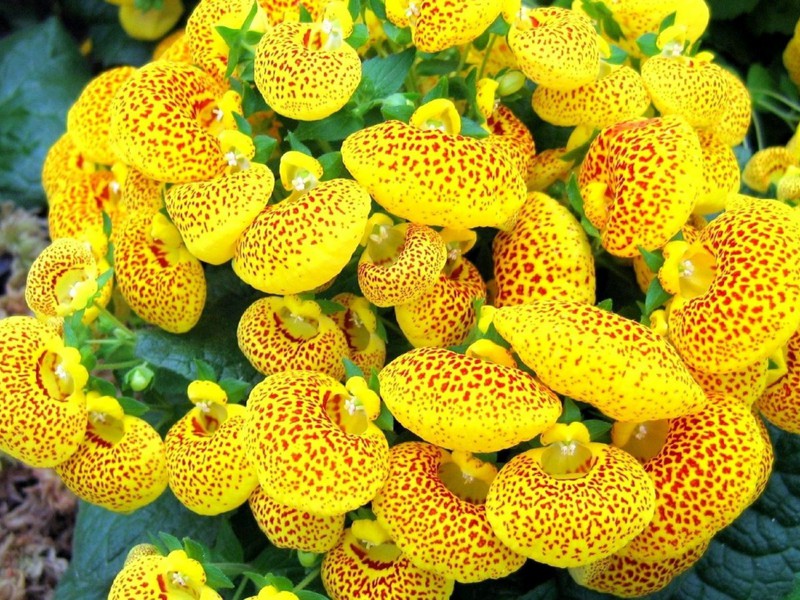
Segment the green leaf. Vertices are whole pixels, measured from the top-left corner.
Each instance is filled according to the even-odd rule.
[[[345,306],[339,303],[332,300],[318,298],[314,300],[320,307],[324,315],[329,315],[346,310]]]
[[[250,383],[236,379],[226,378],[220,380],[218,383],[225,392],[228,399],[228,403],[235,404],[239,403],[246,399],[250,390],[252,387]]]
[[[326,153],[317,158],[323,167],[323,174],[322,181],[326,181],[338,178],[348,178],[349,174],[343,163],[341,152],[337,151]]]
[[[768,370],[780,368],[779,367],[779,366],[775,361],[770,358],[769,360],[768,358]]]
[[[116,397],[118,392],[116,386],[105,379],[94,376],[89,377],[88,385],[89,389],[99,392],[102,395]]]
[[[568,202],[572,208],[578,215],[580,223],[589,236],[600,239],[600,234],[596,227],[588,220],[585,214],[583,206],[583,199],[577,181],[577,176],[573,173],[567,183],[566,189]]]
[[[276,139],[268,135],[258,135],[253,138],[255,149],[254,161],[262,164],[266,164],[272,155],[278,144]]]
[[[212,381],[216,382],[217,378],[216,373],[213,367],[205,361],[201,359],[195,359],[194,363],[196,371],[195,379],[202,381]]]
[[[649,31],[648,33],[644,34],[637,38],[636,43],[640,50],[644,55],[649,57],[658,55],[661,52],[656,43],[658,35]]]
[[[342,361],[345,367],[345,380],[346,380],[352,377],[364,377],[362,370],[354,363],[350,359],[346,358],[342,358]]]
[[[183,545],[179,539],[175,536],[166,532],[159,532],[158,535],[162,542],[170,552],[183,549]]]
[[[233,115],[238,130],[248,136],[252,135],[252,126],[243,115],[234,112]]]
[[[350,134],[355,132],[364,127],[364,119],[354,114],[345,108],[322,120],[301,122],[294,132],[296,139],[306,141],[310,140],[323,141],[337,141],[345,139]]]
[[[228,578],[220,568],[215,565],[208,563],[203,563],[204,570],[207,578],[206,584],[216,590],[225,589],[231,589],[235,587],[234,583]]]
[[[136,417],[141,417],[150,411],[150,407],[145,403],[127,396],[120,396],[118,400],[125,414]]]
[[[228,519],[221,519],[219,525],[219,529],[215,543],[211,550],[212,559],[216,562],[241,563],[244,562],[245,558],[243,547]]]
[[[362,23],[356,23],[350,36],[346,39],[346,43],[355,49],[361,48],[369,39],[369,32],[367,26]]]
[[[507,35],[510,28],[509,24],[505,21],[501,15],[491,24],[487,30],[490,33],[503,37]]]
[[[66,129],[66,113],[90,78],[91,73],[75,42],[54,16],[45,21],[7,36],[0,41],[0,113],[3,117],[0,121],[0,196],[13,199],[19,205],[31,207],[45,205],[44,193],[40,181],[42,166],[47,151]]]
[[[651,282],[648,288],[645,299],[645,314],[649,316],[653,313],[652,312],[662,306],[672,295],[664,290],[657,276]]]
[[[659,34],[669,27],[673,26],[675,23],[677,12],[672,12],[664,18],[660,24],[658,32]]]
[[[606,421],[594,419],[583,420],[583,423],[587,428],[590,434],[591,439],[593,442],[610,443],[610,433],[612,426],[612,424]]]
[[[482,126],[473,120],[466,117],[461,117],[461,135],[476,138],[484,138],[489,136],[489,132],[485,130]]]
[[[623,36],[621,28],[614,18],[612,11],[607,7],[603,1],[583,0],[582,5],[583,10],[595,21],[599,24],[603,32],[614,41],[620,40]]]
[[[412,47],[401,52],[384,57],[375,57],[364,62],[362,66],[362,83],[365,79],[371,84],[373,92],[373,98],[382,99],[398,91],[405,80],[414,61],[415,51]]]
[[[447,98],[450,96],[449,83],[449,78],[443,77],[437,81],[436,85],[425,94],[422,99],[422,104],[428,103],[432,100],[442,98]]]
[[[767,98],[765,92],[774,92],[776,88],[776,83],[772,76],[766,68],[759,64],[752,64],[748,70],[746,80],[746,85],[751,95],[754,105],[758,105]]]
[[[611,53],[609,57],[604,59],[607,63],[611,64],[620,65],[624,63],[628,58],[628,53],[618,46],[611,44],[610,47]]]
[[[652,252],[640,246],[638,248],[648,268],[654,273],[658,273],[664,263],[663,251],[659,250]]]
[[[458,68],[460,60],[459,56],[457,54],[455,57],[447,59],[430,59],[420,62],[415,68],[416,74],[420,76],[424,76],[445,75],[454,72]]]
[[[577,405],[574,400],[568,397],[564,397],[562,413],[558,420],[559,423],[564,423],[568,424],[576,421],[580,421],[582,417],[580,409]]]
[[[361,0],[348,0],[348,11],[351,17],[354,21],[358,19],[361,11]]]
[[[754,10],[761,0],[707,0],[711,13],[715,20],[728,20],[749,13]]]
[[[386,21],[387,19],[385,8],[385,4],[383,0],[368,0],[369,7],[381,21]]]
[[[290,145],[290,149],[296,151],[301,152],[309,156],[313,156],[313,154],[309,148],[300,140],[294,132],[288,132],[287,139]]]
[[[301,591],[295,592],[295,594],[299,600],[329,600],[328,597],[323,595],[319,593],[308,590],[299,590]]]
[[[209,553],[203,545],[188,537],[184,537],[182,541],[183,545],[188,557],[199,562],[204,562],[209,559]]]
[[[613,312],[613,301],[611,298],[607,298],[597,304],[597,307],[609,312]]]
[[[412,42],[412,38],[411,31],[409,27],[401,28],[398,27],[387,20],[381,22],[384,32],[390,40],[399,46],[405,46]]]

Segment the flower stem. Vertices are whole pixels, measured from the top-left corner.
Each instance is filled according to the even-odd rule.
[[[115,328],[125,333],[127,337],[132,339],[136,337],[136,334],[114,315],[105,307],[95,304],[95,306],[99,311],[102,316],[113,324]]]
[[[144,362],[140,359],[135,359],[133,360],[125,361],[114,363],[99,363],[96,368],[98,370],[116,370],[125,369],[139,365]]]
[[[306,577],[302,580],[294,587],[292,591],[295,592],[302,590],[306,587],[318,577],[321,569],[317,568],[312,571],[306,575]]]
[[[242,576],[241,582],[236,590],[232,600],[240,600],[243,594],[249,580],[248,576]]]
[[[490,55],[494,44],[498,36],[491,33],[486,46],[484,49],[484,55],[479,68],[478,74],[476,80],[479,81],[483,78],[488,61]]]

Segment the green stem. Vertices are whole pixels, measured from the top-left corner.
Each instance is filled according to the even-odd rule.
[[[398,325],[388,319],[383,318],[382,321],[385,328],[390,329],[394,333],[398,335],[402,338],[405,337]]]
[[[236,590],[232,600],[240,600],[246,588],[249,578],[243,575],[241,582]]]
[[[334,151],[332,147],[328,141],[324,140],[317,140],[317,142],[324,154],[325,153],[330,153]]]
[[[484,55],[480,65],[477,77],[477,81],[479,81],[483,78],[488,61],[490,55],[494,44],[497,38],[497,36],[491,33],[488,42],[484,50]]]
[[[105,307],[95,304],[95,306],[99,311],[99,313],[114,325],[118,329],[125,333],[129,338],[135,338],[136,334],[130,329],[121,321],[115,316]]]
[[[800,104],[795,103],[786,98],[780,94],[773,92],[769,90],[760,89],[756,92],[763,95],[779,101],[796,112],[800,112]]]
[[[321,569],[317,568],[312,571],[306,575],[306,577],[302,580],[294,587],[292,591],[295,592],[303,590],[306,587],[318,577]]]
[[[460,49],[460,58],[456,73],[460,73],[465,67],[471,45],[471,42],[464,44]]]
[[[764,145],[763,134],[760,121],[757,112],[753,111],[753,122],[756,135],[756,141],[758,150],[764,149]]]
[[[118,370],[130,368],[144,363],[141,359],[135,359],[133,360],[125,361],[114,363],[100,363],[96,365],[96,370]]]
[[[90,339],[86,342],[93,345],[113,345],[128,346],[133,344],[133,340],[125,338],[118,338],[114,339]]]

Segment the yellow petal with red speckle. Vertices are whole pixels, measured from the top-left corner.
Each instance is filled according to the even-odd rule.
[[[505,546],[496,536],[488,522],[483,498],[471,498],[466,494],[459,495],[448,488],[440,477],[442,466],[452,462],[450,453],[427,443],[409,442],[392,447],[390,454],[390,471],[388,480],[373,501],[372,508],[379,522],[390,534],[396,544],[414,565],[428,571],[463,582],[474,582],[503,577],[518,570],[525,561],[524,557]]]
[[[233,258],[238,239],[268,203],[274,187],[274,175],[264,164],[252,163],[246,169],[225,173],[215,180],[174,185],[166,192],[165,203],[173,222],[180,232],[189,251],[200,260],[212,264],[221,264]]]
[[[369,421],[358,423],[352,429],[342,416],[348,413],[346,405],[351,396],[344,386],[327,375],[306,371],[288,371],[273,375],[257,385],[251,393],[248,402],[249,419],[246,428],[248,454],[256,466],[260,485],[276,501],[319,516],[341,515],[370,501],[383,484],[388,472],[388,443],[383,433]]]
[[[140,212],[130,216],[122,227],[115,234],[114,268],[119,289],[132,309],[144,320],[172,333],[182,333],[192,329],[199,319],[205,304],[207,290],[202,264],[188,252],[183,244],[174,240],[162,240],[152,236],[153,220],[164,216],[159,213],[152,215]]]
[[[125,214],[140,213],[151,215],[157,212],[163,207],[164,183],[150,178],[137,170],[129,169],[122,187],[121,204]]]
[[[109,144],[109,132],[112,100],[120,86],[136,72],[136,67],[123,66],[110,69],[102,73],[89,82],[69,111],[67,117],[67,131],[76,147],[87,160],[106,165],[110,165],[116,160],[116,156]]]
[[[122,213],[120,206],[119,184],[111,171],[97,171],[88,175],[69,182],[62,188],[56,191],[50,199],[51,205],[48,214],[48,225],[51,239],[68,238],[84,239],[103,234],[104,226],[103,213],[108,214],[113,224],[119,224]]]
[[[594,306],[571,302],[539,301],[532,304],[501,308],[495,312],[493,323],[500,334],[508,341],[524,363],[531,368],[546,385],[557,392],[591,404],[613,419],[625,421],[643,421],[681,416],[698,410],[707,403],[706,397],[670,344],[649,329],[636,322]]]
[[[439,276],[438,282],[424,294],[413,301],[394,307],[398,324],[410,343],[415,347],[426,346],[435,346],[444,347],[456,345],[463,342],[476,322],[474,300],[486,298],[486,286],[476,267],[463,257],[451,270],[446,268]]]
[[[650,97],[638,72],[627,66],[623,66],[613,70],[603,77],[574,89],[566,90],[552,89],[539,85],[532,96],[532,104],[534,111],[544,120],[556,126],[575,126],[581,124],[586,124],[598,129],[608,127],[620,122],[637,118],[643,115],[650,105]]]
[[[702,152],[704,182],[699,194],[694,210],[695,214],[706,215],[718,212],[724,209],[728,195],[739,191],[741,181],[738,163],[733,150],[713,131],[700,131],[698,135]]]
[[[673,115],[660,118],[625,122],[603,130],[591,144],[580,171],[579,180],[587,218],[601,231],[603,245],[609,253],[621,257],[635,257],[640,246],[651,251],[659,248],[672,238],[686,222],[695,204],[702,180],[702,153],[696,132],[681,116]]]
[[[418,223],[461,229],[470,229],[478,226],[503,227],[509,222],[525,200],[525,183],[516,166],[505,153],[499,155],[492,145],[480,140],[433,130],[421,130],[399,121],[389,121],[360,130],[349,136],[342,145],[342,158],[347,169],[388,212]]]
[[[279,23],[288,20],[299,20],[299,6],[302,4],[314,20],[319,20],[322,16],[322,10],[325,3],[324,0],[259,0],[259,3],[266,12],[271,23]]]
[[[341,272],[357,248],[365,229],[371,204],[369,194],[353,180],[335,179],[319,184],[306,194],[293,195],[277,204],[266,207],[242,235],[237,245],[232,267],[240,278],[257,289],[270,294],[290,294],[309,291],[328,282]]]
[[[154,179],[176,183],[206,180],[219,175],[227,165],[218,138],[207,130],[216,120],[213,110],[224,91],[212,77],[194,66],[168,61],[156,61],[141,68],[121,86],[112,103],[110,133],[111,146],[122,161]]]
[[[188,44],[188,40],[184,29],[178,29],[160,40],[153,51],[152,57],[151,61],[160,60],[166,60],[191,64],[192,60],[191,51]]]
[[[527,181],[528,190],[533,191],[544,191],[554,183],[559,180],[565,180],[575,162],[561,159],[568,152],[566,148],[557,148],[555,149],[546,149],[536,154],[532,161],[530,170]]]
[[[538,84],[555,89],[567,90],[590,83],[598,77],[600,66],[600,51],[596,32],[592,23],[585,15],[564,8],[548,7],[529,10],[515,23],[511,25],[508,34],[508,44],[519,62],[519,66],[526,76]]]
[[[248,500],[249,506],[258,525],[274,546],[319,554],[327,552],[336,545],[343,532],[345,523],[345,515],[319,516],[281,504],[272,499],[261,487],[257,487]]]
[[[154,41],[160,38],[170,31],[180,19],[184,10],[184,6],[181,0],[164,0],[159,5],[148,10],[140,10],[135,3],[124,3],[120,5],[118,16],[119,23],[127,35],[136,40]]]
[[[184,550],[175,550],[166,557],[151,551],[142,553],[126,563],[120,572],[115,577],[108,595],[108,600],[156,600],[194,598],[201,600],[222,600],[221,596],[207,585],[205,572],[200,562],[188,558]]]
[[[762,360],[738,370],[721,373],[716,372],[710,373],[697,370],[687,365],[689,371],[706,394],[721,394],[739,400],[744,405],[749,407],[753,405],[764,392],[767,384],[768,360]]]
[[[652,483],[642,467],[631,455],[619,449],[601,444],[591,444],[594,462],[586,474],[578,478],[564,479],[548,474],[542,466],[542,449],[530,450],[515,457],[502,468],[490,486],[486,502],[486,513],[493,530],[504,543],[531,559],[558,567],[581,566],[609,556],[624,546],[642,530],[653,515],[655,494]]]
[[[730,146],[735,146],[742,143],[750,126],[752,115],[752,100],[748,89],[738,76],[724,68],[721,72],[725,85],[725,98],[722,115],[718,123],[713,126],[713,131],[722,141]]]
[[[405,427],[428,442],[449,449],[473,452],[495,452],[531,439],[554,424],[561,413],[561,403],[555,395],[537,380],[519,369],[456,353],[443,348],[417,348],[396,358],[380,372],[381,395],[393,416]]]
[[[800,324],[800,313],[796,310],[800,297],[800,229],[794,210],[778,202],[754,199],[739,208],[727,211],[709,223],[700,233],[698,242],[716,263],[705,291],[672,307],[669,314],[670,339],[684,360],[696,369],[708,372],[734,371],[766,358],[776,349],[785,344]]]
[[[43,164],[41,177],[42,185],[49,204],[52,198],[65,187],[76,180],[84,178],[96,170],[97,166],[86,158],[80,151],[69,133],[64,133],[48,150]]]
[[[335,312],[330,316],[345,335],[352,360],[367,377],[373,369],[379,370],[384,366],[386,358],[386,343],[378,334],[378,320],[369,303],[365,298],[349,293],[339,293],[331,299],[344,306],[347,310]]]
[[[222,422],[215,422],[211,428],[204,424],[205,416],[199,407],[193,408],[170,428],[165,439],[166,462],[169,472],[169,486],[179,501],[193,512],[204,515],[215,515],[235,509],[246,501],[258,484],[255,468],[246,454],[244,430],[246,419],[246,410],[244,406],[232,404],[224,407],[225,417]]]
[[[191,57],[190,63],[196,64],[221,84],[228,85],[225,75],[228,65],[228,47],[215,28],[221,25],[236,29],[240,28],[252,5],[252,0],[201,0],[193,10],[186,23],[186,41]],[[231,21],[223,21],[224,17]]]
[[[401,0],[398,4],[405,7],[402,17],[395,22],[397,10],[387,11],[387,16],[391,22],[400,27],[404,27],[410,24],[414,44],[421,52],[438,52],[454,46],[466,44],[478,38],[500,14],[502,7],[502,0],[425,0],[417,1]]]
[[[682,56],[676,57],[655,56],[648,59],[641,67],[642,78],[655,106],[663,115],[678,114],[683,116],[689,124],[695,127],[710,127],[715,125],[721,120],[725,106],[727,86],[723,68],[710,62]]]
[[[602,560],[580,567],[570,568],[569,573],[579,585],[603,593],[612,594],[617,597],[638,598],[663,589],[675,578],[687,570],[699,560],[708,548],[709,542],[705,541],[692,547],[680,554],[666,559],[649,561],[637,559],[619,554],[614,554]]]
[[[753,500],[763,466],[762,458],[767,449],[756,419],[750,409],[737,399],[714,395],[705,407],[693,414],[670,420],[666,441],[657,455],[644,463],[644,468],[654,483],[656,491],[656,510],[652,522],[620,553],[635,559],[653,561],[679,555],[688,548],[707,540],[718,531],[732,522]]]
[[[403,236],[402,244],[396,251],[395,256],[384,259],[372,256],[371,252],[372,244],[368,244],[361,256],[358,267],[358,281],[361,291],[369,301],[377,306],[384,307],[405,303],[415,299],[434,286],[447,259],[447,250],[444,239],[434,230],[424,225],[410,223],[400,226],[399,234]]]
[[[560,299],[595,304],[595,275],[593,255],[585,232],[570,211],[554,199],[540,192],[531,192],[518,215],[512,231],[498,233],[493,240],[494,275],[497,287],[494,304],[498,307],[527,303],[541,299]]]
[[[342,536],[337,545],[325,555],[322,562],[321,575],[325,589],[333,600],[349,600],[360,597],[367,598],[412,598],[416,600],[449,600],[454,587],[453,581],[416,567],[401,552],[395,557],[371,556],[372,545],[360,543],[349,528]]]
[[[497,148],[505,153],[510,161],[517,166],[517,170],[523,178],[527,178],[532,170],[536,149],[532,135],[525,124],[507,107],[500,105],[486,119],[486,126],[492,135],[483,140],[486,145]]]
[[[349,357],[349,351],[345,335],[328,316],[321,314],[314,319],[307,319],[310,331],[305,334],[296,332],[292,327],[292,321],[303,319],[298,315],[293,315],[281,297],[269,297],[256,300],[243,314],[238,324],[237,335],[240,348],[255,369],[266,375],[294,369],[317,371],[324,373],[338,380],[344,377],[345,372],[342,358]]]
[[[787,372],[765,390],[762,396],[758,399],[757,408],[765,418],[778,427],[792,433],[800,433],[800,359],[800,333],[795,332],[787,343],[785,351]]]
[[[280,115],[299,120],[317,120],[325,118],[342,108],[349,100],[361,81],[361,62],[356,50],[345,43],[335,49],[327,49],[314,42],[319,35],[319,24],[283,22],[277,25],[264,35],[256,50],[254,69],[255,83],[268,105]]]
[[[79,361],[77,349],[65,348],[52,327],[31,317],[15,317],[0,320],[0,337],[3,341],[0,370],[0,450],[34,467],[52,467],[67,460],[77,449],[86,432],[87,412],[83,390],[89,375]]]
[[[800,158],[787,148],[781,147],[769,147],[758,151],[749,159],[742,173],[742,181],[754,191],[764,193],[768,191],[770,184],[778,182],[790,168],[800,166]]]

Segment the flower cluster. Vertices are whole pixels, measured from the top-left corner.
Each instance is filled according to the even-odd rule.
[[[772,468],[772,447],[762,418],[800,434],[800,224],[794,206],[800,196],[800,156],[796,141],[755,154],[742,175],[732,148],[743,141],[750,123],[750,97],[739,78],[697,47],[710,15],[704,0],[599,3],[576,0],[571,8],[530,8],[512,0],[339,1],[201,0],[182,31],[144,67],[120,66],[96,76],[69,111],[67,132],[49,151],[42,173],[53,241],[30,269],[26,298],[34,316],[0,320],[0,449],[33,465],[53,467],[78,497],[124,513],[151,503],[167,488],[197,515],[220,515],[246,504],[271,545],[321,556],[320,575],[330,598],[449,598],[456,584],[508,577],[529,560],[568,570],[581,586],[629,597],[655,592],[699,560],[712,539],[762,493]],[[153,374],[132,328],[153,326],[178,337],[209,317],[210,298],[226,297],[208,275],[224,268],[248,302],[234,331],[243,358],[261,375],[253,387],[201,373],[188,385],[186,411],[160,422],[142,419]],[[164,555],[147,546],[131,554],[108,598],[216,598],[202,565],[179,549]],[[619,307],[597,301],[599,260],[637,281],[643,301]],[[564,146],[537,149],[533,121],[565,131]],[[777,182],[777,200],[739,195],[742,180],[757,193]],[[303,597],[266,583],[257,599]],[[112,372],[131,398],[99,376]]]

